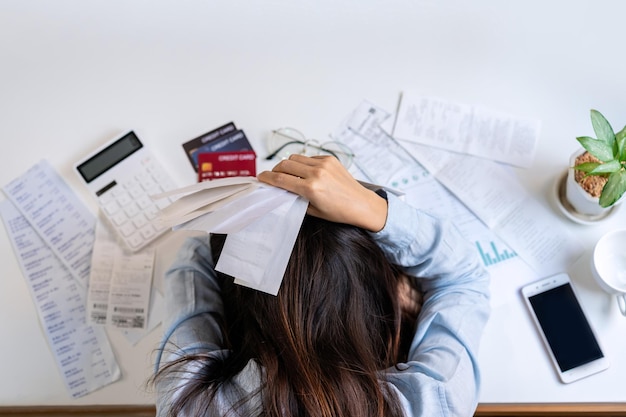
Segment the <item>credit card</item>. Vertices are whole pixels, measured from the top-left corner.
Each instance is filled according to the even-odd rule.
[[[198,170],[198,155],[202,153],[227,152],[252,151],[253,150],[243,130],[236,130],[236,131],[219,137],[201,146],[191,153],[191,157],[196,168],[196,173]]]
[[[256,155],[254,151],[235,151],[233,152],[207,152],[198,154],[198,161],[199,165],[198,176],[198,182],[206,181],[219,178],[242,176],[256,176]]]
[[[192,156],[199,148],[208,143],[218,139],[223,136],[238,131],[235,125],[232,121],[221,126],[182,144],[183,148],[193,168],[197,173],[197,161]]]

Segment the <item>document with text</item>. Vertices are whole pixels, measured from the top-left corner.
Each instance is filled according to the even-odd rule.
[[[444,151],[408,142],[404,142],[406,149],[427,168],[432,175],[436,178],[461,201],[539,274],[545,276],[564,271],[583,254],[583,246],[568,230],[551,219],[542,205],[527,193],[511,172],[498,163],[481,158]]]
[[[482,107],[466,105],[436,98],[418,96],[410,93],[404,93],[401,98],[393,133],[394,137],[402,140],[460,153],[476,156],[521,167],[528,167],[532,164],[536,151],[540,130],[540,121],[524,119]]]
[[[138,252],[133,253],[127,252],[107,225],[103,218],[99,218],[96,225],[96,238],[94,243],[87,299],[87,316],[91,323],[113,327],[122,332],[128,341],[134,345],[161,322],[164,313],[163,298],[159,291],[151,284],[154,273],[153,267],[156,250],[150,247],[145,248]],[[120,289],[127,295],[122,298],[123,305],[116,305],[115,296],[111,297],[111,287]],[[134,306],[129,310],[127,298],[131,299]],[[118,315],[118,319],[113,319],[112,313]],[[145,328],[139,326],[145,322]],[[120,314],[125,320],[119,319]],[[126,267],[128,262],[132,267]],[[124,282],[130,283],[125,287]]]
[[[29,169],[22,175],[3,187],[4,192],[48,246],[59,258],[81,285],[86,286],[89,275],[96,220],[94,216],[48,162],[44,160]]]
[[[6,200],[0,203],[0,212],[21,269],[24,275],[37,311],[40,323],[62,378],[71,397],[78,398],[119,379],[121,373],[104,328],[88,324],[85,305],[86,295],[86,288],[79,285],[68,269],[58,258],[25,218],[10,201]]]
[[[517,253],[507,245],[448,190],[397,141],[380,127],[392,120],[389,112],[365,100],[347,117],[331,136],[355,150],[355,166],[351,167],[351,173],[358,179],[363,179],[397,189],[405,193],[404,198],[406,202],[437,217],[449,219],[474,246],[485,266],[490,267],[517,258]]]

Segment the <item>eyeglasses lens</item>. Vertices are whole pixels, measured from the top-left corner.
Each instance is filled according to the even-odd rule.
[[[292,154],[299,154],[308,156],[325,155],[335,156],[347,169],[351,165],[353,156],[352,151],[347,147],[341,143],[332,141],[321,144],[316,140],[312,139],[306,139],[306,136],[296,129],[290,128],[282,128],[272,132],[268,141],[268,147],[271,153],[275,158],[286,159]]]

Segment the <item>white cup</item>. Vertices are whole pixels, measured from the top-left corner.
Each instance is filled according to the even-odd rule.
[[[617,299],[618,305],[622,315],[626,316],[626,229],[612,231],[606,234],[596,243],[593,253],[592,260],[592,268],[593,274],[600,287],[610,294],[614,294]]]

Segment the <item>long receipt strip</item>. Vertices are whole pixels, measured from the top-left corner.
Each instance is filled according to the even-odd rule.
[[[26,173],[3,187],[5,193],[50,248],[59,258],[81,285],[86,286],[89,275],[92,248],[94,239],[95,218],[45,159],[29,169]]]
[[[49,344],[71,397],[79,397],[118,379],[120,372],[105,332],[101,328],[87,324],[85,307],[87,279],[90,271],[91,248],[93,244],[95,219],[46,160],[30,168],[27,172],[3,188],[10,200],[2,203],[1,213],[23,272],[28,284]]]
[[[151,297],[153,268],[155,250],[149,248],[145,248],[138,252],[132,253],[123,249],[107,226],[104,221],[98,221],[96,228],[96,240],[93,251],[88,298],[88,315],[92,322],[127,329],[146,329],[148,325],[148,315]]]
[[[115,303],[110,302],[111,285],[115,275],[121,275],[132,274],[136,267],[126,271],[121,267],[123,263],[119,261],[122,257],[131,257],[137,260],[140,265],[146,260],[144,250],[132,254],[124,253],[124,250],[113,233],[100,218],[96,226],[96,239],[94,244],[87,300],[87,316],[92,324],[96,324],[113,326],[109,311]],[[149,307],[147,312],[129,312],[136,314],[147,314],[147,324],[146,328],[122,326],[115,326],[125,337],[130,344],[134,345],[160,323],[165,311],[164,298],[154,285],[150,285],[151,277],[144,275],[145,279],[140,282],[136,298],[143,306],[147,296],[146,289],[150,289],[149,300]],[[152,249],[148,256],[153,257]],[[130,323],[139,324],[136,320]],[[127,290],[132,291],[133,287]]]
[[[85,290],[77,282],[69,271],[30,225],[27,220],[10,201],[5,200],[0,205],[0,211],[23,273],[25,277],[49,346],[53,354],[61,376],[71,397],[78,398],[119,379],[121,373],[103,327],[87,325],[85,307]]]

